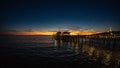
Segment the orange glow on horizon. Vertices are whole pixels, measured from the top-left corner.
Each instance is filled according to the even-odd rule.
[[[53,31],[49,32],[51,31],[40,31],[42,32],[38,31],[35,31],[31,32],[6,32],[2,34],[13,35],[52,35],[56,33],[57,32],[51,32]],[[98,33],[100,32],[84,32],[72,31],[71,33],[70,31],[70,35],[89,35]]]
[[[53,35],[54,32],[48,32],[46,31],[42,32],[37,31],[33,32],[6,32],[2,34],[13,35]]]
[[[90,35],[95,34],[100,32],[94,32],[96,31],[92,32],[94,31],[82,32],[75,31],[71,32],[71,35]]]

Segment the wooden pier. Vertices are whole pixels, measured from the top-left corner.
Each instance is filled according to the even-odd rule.
[[[120,41],[119,43],[120,39],[120,35],[111,35],[108,33],[107,35],[107,32],[105,36],[105,34],[100,34],[86,35],[68,35],[70,34],[66,32],[65,35],[60,35],[60,31],[56,37],[55,35],[55,39],[58,43],[63,42],[69,43],[72,44],[70,43],[79,44],[88,44],[92,46],[99,47],[106,49],[115,50],[120,50]]]
[[[65,34],[66,35],[61,35],[61,33],[57,33],[59,34],[55,36],[55,41],[57,42],[58,46],[64,46],[62,45],[68,46],[79,47],[78,49],[81,49],[84,55],[86,53],[88,54],[90,58],[95,59],[96,59],[103,64],[108,65],[112,68],[116,68],[120,66],[120,33],[112,35],[109,33],[94,34],[92,35],[69,35],[69,33]],[[79,53],[79,50],[76,52]],[[68,44],[63,44],[66,43]]]

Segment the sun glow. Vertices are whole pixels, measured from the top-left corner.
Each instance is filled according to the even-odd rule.
[[[33,31],[35,32],[5,32],[2,34],[9,35],[53,35],[54,32],[42,31],[43,32],[37,31]]]
[[[47,31],[36,31],[26,32],[22,31],[24,32],[20,31],[22,32],[5,32],[2,34],[9,35],[55,35],[56,33],[57,32]],[[71,30],[70,35],[89,35],[99,33],[97,32],[93,32],[87,31],[89,32],[83,31],[85,32],[76,31],[72,31]]]
[[[74,35],[89,35],[98,33],[100,32],[96,32],[94,31],[95,32],[91,31],[87,31],[89,32],[84,31],[84,32],[73,31],[69,34]]]

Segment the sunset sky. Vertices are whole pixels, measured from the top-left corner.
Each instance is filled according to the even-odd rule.
[[[20,0],[18,1],[8,1],[6,0],[1,2],[2,3],[1,16],[2,16],[0,28],[0,32],[3,33],[12,33],[17,35],[18,34],[23,34],[27,35],[28,34],[32,35],[35,34],[51,34],[55,31],[59,30],[64,30],[76,27],[80,27],[78,28],[81,29],[88,30],[86,29],[97,31],[99,32],[104,31],[108,31],[110,26],[112,29],[113,30],[119,30],[120,28],[119,26],[120,20],[119,21],[120,15],[119,2],[116,1],[118,0],[85,0],[81,1],[75,0],[41,0],[35,1],[37,0],[29,1]]]

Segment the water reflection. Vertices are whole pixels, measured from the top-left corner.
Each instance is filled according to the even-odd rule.
[[[107,49],[104,47],[109,46],[109,44],[105,44],[107,43],[106,41],[104,45],[103,43],[100,43],[97,41],[81,39],[78,41],[73,40],[75,39],[70,40],[70,41],[54,40],[54,47],[53,44],[53,39],[52,41],[51,37],[44,37],[38,36],[36,37],[32,36],[28,37],[24,36],[18,36],[8,37],[4,36],[6,37],[2,37],[2,39],[0,39],[1,43],[0,50],[1,50],[0,57],[2,57],[0,60],[2,60],[4,61],[9,64],[12,62],[11,60],[19,61],[23,61],[22,64],[24,61],[24,59],[27,59],[26,62],[27,60],[32,61],[28,63],[33,64],[31,63],[39,64],[41,62],[51,62],[49,63],[55,62],[55,63],[60,61],[65,63],[67,62],[74,63],[74,61],[76,65],[83,65],[87,66],[88,64],[88,67],[93,65],[94,67],[95,65],[98,66],[93,68],[119,68],[120,66],[120,52],[119,48],[117,49]],[[20,57],[20,60],[18,59],[16,57]],[[10,61],[8,62],[5,61],[9,61],[8,60]],[[118,44],[119,40],[117,43]]]
[[[62,47],[67,47],[65,48],[70,47],[71,49],[71,50],[75,52],[75,54],[79,56],[80,55],[79,54],[83,56],[80,56],[80,57],[84,59],[84,58],[90,61],[95,61],[102,65],[103,65],[110,68],[116,68],[120,67],[120,51],[118,50],[111,50],[100,47],[98,46],[101,46],[101,44],[94,44],[96,43],[92,44],[94,43],[90,44],[84,42],[82,43],[70,42],[66,42],[59,40],[60,41],[55,40],[55,46]],[[104,44],[104,46],[110,46],[105,44]],[[102,45],[103,46],[103,43]]]

